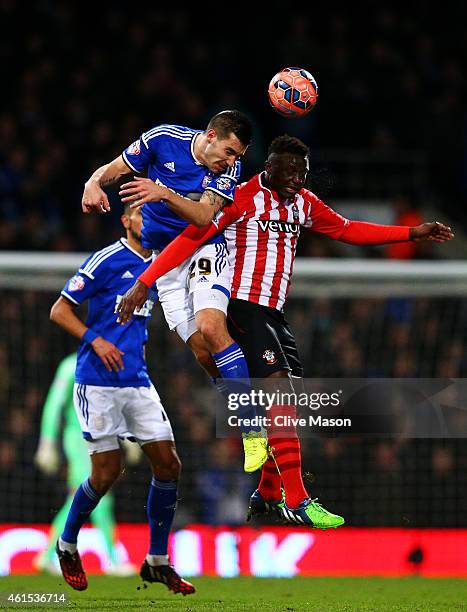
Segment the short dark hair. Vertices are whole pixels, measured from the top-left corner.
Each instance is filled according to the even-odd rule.
[[[275,138],[271,143],[268,150],[268,157],[272,154],[277,154],[288,153],[306,157],[310,156],[310,151],[307,145],[304,144],[300,139],[285,134]]]
[[[228,137],[230,133],[234,134],[244,146],[250,145],[252,138],[252,124],[248,117],[241,112],[236,110],[226,110],[217,114],[210,120],[206,129],[214,129],[221,140]]]

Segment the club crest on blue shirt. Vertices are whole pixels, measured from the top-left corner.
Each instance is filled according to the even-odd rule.
[[[230,190],[232,186],[232,182],[230,179],[223,177],[217,179],[216,183],[219,190],[226,190],[224,191]]]
[[[139,155],[140,153],[140,142],[141,141],[137,140],[131,144],[128,148],[128,153],[135,155]]]
[[[85,286],[85,281],[83,277],[79,275],[75,275],[70,281],[68,287],[69,291],[78,291],[82,290]]]

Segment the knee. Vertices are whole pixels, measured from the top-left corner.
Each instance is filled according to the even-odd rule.
[[[215,321],[208,317],[203,317],[199,320],[198,327],[201,334],[206,342],[210,342],[217,335],[219,335],[219,327]]]
[[[173,455],[165,461],[162,461],[157,465],[153,467],[153,472],[154,476],[158,479],[165,480],[179,480],[181,473],[182,465],[178,455]]]
[[[215,353],[223,350],[233,343],[226,326],[225,317],[220,311],[215,311],[215,313],[209,312],[197,313],[196,319],[197,327],[210,351]]]
[[[224,327],[213,320],[208,320],[200,324],[199,330],[211,352],[216,353],[224,350],[233,343],[233,341]]]

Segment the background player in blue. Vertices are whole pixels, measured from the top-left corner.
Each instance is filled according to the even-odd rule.
[[[219,113],[212,118],[204,131],[173,125],[160,125],[142,134],[140,138],[124,150],[121,156],[95,171],[85,186],[82,202],[83,212],[97,211],[104,212],[110,209],[108,199],[102,188],[116,181],[122,176],[131,172],[146,173],[148,178],[137,178],[123,185],[120,193],[124,202],[143,207],[143,221],[142,242],[145,247],[160,251],[190,223],[201,227],[211,222],[219,210],[233,200],[236,184],[240,174],[240,159],[250,142],[252,130],[249,120],[238,111],[229,110]],[[238,391],[235,380],[249,378],[248,368],[242,350],[227,332],[226,315],[230,291],[230,273],[224,236],[219,236],[205,243],[191,258],[158,281],[157,286],[160,301],[169,327],[176,330],[182,339],[187,342],[201,364],[215,380],[220,374],[224,380],[216,383],[222,391],[222,382]],[[245,471],[251,472],[260,468],[267,459],[267,441],[258,427],[242,431],[245,454]],[[254,407],[245,407],[246,416],[255,417]]]
[[[154,291],[141,309],[137,310],[130,326],[123,328],[116,321],[115,311],[121,296],[151,260],[151,251],[141,245],[141,212],[127,208],[122,216],[126,237],[92,255],[66,284],[60,296],[51,309],[51,318],[68,332],[82,340],[78,352],[74,391],[74,403],[83,436],[87,440],[92,466],[91,476],[77,488],[65,525],[56,547],[64,579],[76,590],[87,589],[87,580],[77,549],[77,538],[80,529],[99,502],[121,473],[120,437],[132,437],[137,441],[148,458],[153,474],[147,502],[147,511],[150,528],[149,552],[139,573],[145,581],[165,583],[171,591],[187,594],[195,592],[194,586],[181,578],[169,564],[167,546],[177,500],[177,487],[181,466],[176,450],[171,425],[149,376],[144,356],[144,349],[147,339],[147,325],[155,298]],[[88,300],[88,317],[85,325],[75,314],[74,307]]]

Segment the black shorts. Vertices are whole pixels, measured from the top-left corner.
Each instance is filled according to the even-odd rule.
[[[275,372],[282,370],[290,371],[293,376],[303,377],[303,372],[294,337],[282,312],[275,309],[244,300],[230,299],[227,317],[229,333],[242,349],[248,365],[251,378],[265,378]]]

